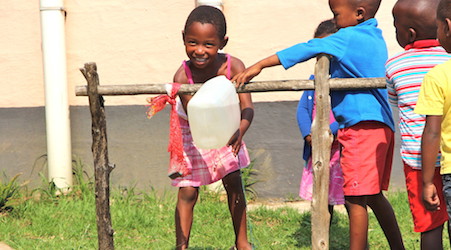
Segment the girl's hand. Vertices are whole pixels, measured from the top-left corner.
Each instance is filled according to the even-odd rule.
[[[434,184],[430,184],[428,185],[424,185],[423,188],[423,202],[427,210],[434,211],[436,211],[440,209],[440,202],[439,197],[438,197],[436,188]]]
[[[242,139],[241,134],[239,128],[232,136],[227,144],[227,145],[232,147],[232,151],[235,157],[238,153],[240,151]]]

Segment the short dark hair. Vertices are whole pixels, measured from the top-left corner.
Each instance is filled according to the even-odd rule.
[[[203,24],[207,23],[211,24],[215,26],[217,30],[219,38],[223,39],[226,35],[227,30],[225,17],[221,10],[215,7],[204,5],[202,5],[195,8],[189,15],[185,24],[184,31],[186,32],[190,25],[195,22],[199,22]]]
[[[367,15],[371,18],[375,16],[380,6],[381,2],[381,0],[351,0],[350,3],[354,5],[356,7],[360,6],[364,6],[367,12]]]
[[[339,30],[338,29],[333,19],[330,19],[323,21],[319,24],[314,33],[314,37],[317,38],[335,33]]]
[[[441,0],[438,6],[437,11],[437,19],[443,21],[447,18],[451,18],[451,0]]]

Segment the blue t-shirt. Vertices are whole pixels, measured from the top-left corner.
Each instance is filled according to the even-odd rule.
[[[330,66],[330,70],[331,78],[362,78],[385,77],[385,63],[388,58],[386,45],[382,35],[382,31],[377,27],[377,20],[373,18],[358,25],[340,29],[338,32],[324,38],[311,40],[306,43],[300,43],[284,50],[277,52],[277,56],[286,70],[298,63],[306,61],[316,56],[321,53],[325,53],[333,56]],[[394,132],[394,123],[386,89],[368,89],[364,90],[331,91],[331,100],[332,110],[340,128],[350,127],[362,121],[378,121],[388,125]]]

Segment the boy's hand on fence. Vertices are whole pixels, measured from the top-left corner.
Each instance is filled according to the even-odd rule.
[[[242,72],[234,76],[231,81],[236,84],[235,85],[236,87],[240,87],[247,83],[256,76],[262,71],[262,68],[260,67],[256,64],[246,69]]]
[[[277,65],[281,65],[281,63],[277,55],[275,54],[261,60],[250,67],[246,69],[242,72],[236,75],[232,78],[232,82],[236,83],[236,87],[240,87],[247,83],[256,76],[265,68],[272,67]]]
[[[436,188],[434,184],[423,185],[423,202],[427,210],[434,211],[436,211],[440,209],[440,202],[439,197],[438,197]]]

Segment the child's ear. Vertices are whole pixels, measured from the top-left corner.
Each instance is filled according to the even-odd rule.
[[[409,39],[409,44],[415,42],[417,38],[416,39],[417,33],[416,35],[416,30],[412,28],[410,28],[408,29]]]
[[[366,21],[365,20],[366,11],[364,7],[358,7],[356,11],[356,18],[359,23],[364,22],[362,21]]]
[[[445,20],[445,31],[446,37],[451,37],[451,19],[447,18]]]
[[[222,43],[220,47],[221,51],[227,44],[229,39],[226,35],[222,41]]]
[[[182,32],[182,41],[185,42],[185,33],[183,29]]]

